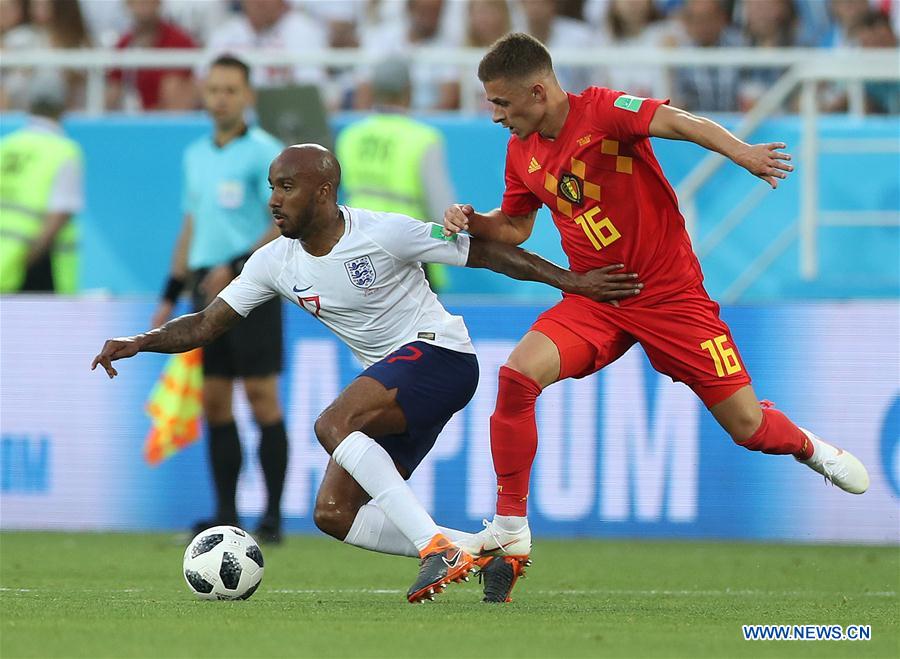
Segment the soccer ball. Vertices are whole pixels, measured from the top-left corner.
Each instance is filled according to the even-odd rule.
[[[262,554],[256,541],[245,531],[233,526],[216,526],[199,533],[186,548],[183,561],[183,574],[190,590],[201,599],[216,600],[247,600],[257,589],[263,576],[264,566]]]

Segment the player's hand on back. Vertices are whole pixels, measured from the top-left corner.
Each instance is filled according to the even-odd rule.
[[[469,204],[454,204],[445,210],[443,221],[444,227],[444,234],[448,236],[468,229],[468,218],[475,212],[473,206]]]
[[[629,298],[639,294],[644,285],[638,279],[637,273],[621,272],[625,265],[615,264],[576,275],[576,286],[571,292],[587,297],[595,301],[614,303],[618,300]]]
[[[136,337],[124,337],[106,340],[100,353],[94,357],[91,367],[93,371],[99,364],[103,367],[110,378],[114,377],[118,374],[116,369],[112,367],[111,362],[121,359],[132,357],[140,351],[140,346]]]
[[[768,183],[773,189],[777,188],[777,180],[786,178],[788,173],[793,171],[794,167],[789,163],[792,155],[778,151],[785,148],[786,144],[781,142],[749,145],[733,157],[734,162]]]

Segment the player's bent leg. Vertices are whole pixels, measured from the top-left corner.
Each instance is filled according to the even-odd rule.
[[[474,564],[471,556],[451,543],[440,531],[435,523],[418,501],[384,448],[377,444],[367,432],[377,436],[396,435],[406,430],[405,416],[396,401],[396,390],[389,390],[372,377],[360,376],[347,387],[316,421],[315,430],[317,437],[338,465],[347,471],[384,512],[386,516],[415,546],[422,560],[419,575],[407,595],[409,602],[418,602],[431,598],[450,582],[466,579]]]
[[[359,511],[371,498],[349,473],[332,460],[330,460],[318,491],[313,516],[315,525],[323,532],[343,542],[350,532]]]
[[[738,445],[750,450],[779,455],[792,455],[799,461],[824,476],[826,480],[851,493],[860,494],[868,490],[869,478],[866,468],[855,456],[826,442],[813,433],[796,425],[769,402],[760,403],[750,386],[744,386],[723,401],[710,407],[710,411]]]

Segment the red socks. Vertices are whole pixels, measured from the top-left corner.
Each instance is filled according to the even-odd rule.
[[[769,454],[790,454],[802,460],[810,458],[814,449],[807,436],[787,417],[779,411],[771,407],[763,405],[762,414],[762,421],[759,427],[749,439],[739,445],[749,450],[758,451]]]
[[[525,516],[531,468],[537,451],[537,431],[535,415],[536,400],[542,389],[536,381],[506,366],[502,366],[499,371],[499,381],[496,408],[490,420],[491,451],[498,484],[497,515]]]

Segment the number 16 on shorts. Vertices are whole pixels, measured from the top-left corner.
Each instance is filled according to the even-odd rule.
[[[724,346],[728,339],[727,335],[723,334],[712,339],[704,341],[700,345],[701,349],[708,351],[714,363],[716,371],[718,377],[723,377],[727,375],[732,375],[741,371],[742,367],[733,348]]]

